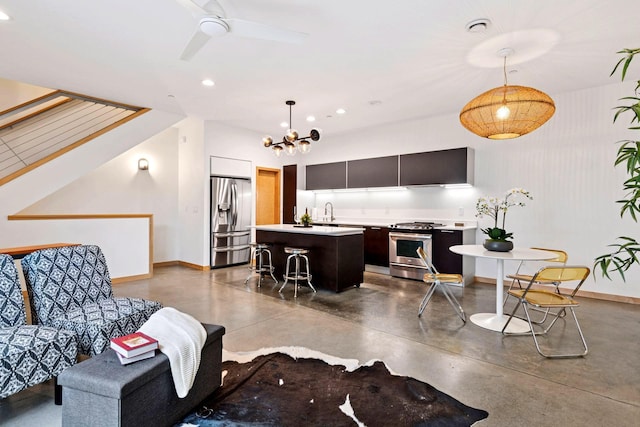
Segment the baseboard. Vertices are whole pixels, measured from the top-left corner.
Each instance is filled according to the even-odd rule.
[[[207,265],[203,266],[195,264],[182,261],[174,260],[176,261],[168,261],[155,263],[153,264],[154,268],[157,267],[180,266],[181,266],[202,271],[209,271],[211,268]]]
[[[132,276],[125,276],[111,279],[112,284],[116,284],[133,281],[137,280],[148,279],[153,277],[153,273],[146,273],[148,274],[144,274]]]
[[[576,296],[587,298],[608,301],[624,303],[635,304],[640,304],[640,298],[636,297],[623,296],[617,295],[607,294],[590,291],[585,291],[579,290]],[[476,276],[474,279],[474,284],[491,284],[495,286],[496,282],[496,279],[489,278]],[[510,282],[505,281],[505,285]]]

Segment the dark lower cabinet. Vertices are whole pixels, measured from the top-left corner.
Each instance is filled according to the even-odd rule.
[[[389,266],[389,230],[387,227],[365,226],[364,237],[364,260],[365,264],[387,267]]]
[[[309,250],[308,256],[313,285],[317,288],[322,288],[337,292],[360,286],[364,279],[363,242],[363,234],[358,234],[342,236],[335,236],[311,234],[256,230],[256,237],[257,241],[270,244],[274,269],[274,274],[278,280],[282,280],[288,255],[284,251],[284,247],[294,247],[305,248]]]
[[[463,257],[450,251],[448,247],[463,244],[463,232],[458,230],[439,230],[435,229],[432,234],[432,253],[433,263],[436,269],[442,273],[463,274]]]

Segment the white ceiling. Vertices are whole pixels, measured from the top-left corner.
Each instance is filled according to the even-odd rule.
[[[278,123],[288,120],[287,98],[298,101],[293,110],[293,125],[303,133],[312,126],[303,121],[307,114],[315,115],[324,137],[382,123],[459,112],[462,106],[481,92],[503,84],[502,59],[495,53],[502,47],[512,47],[516,53],[508,59],[509,83],[535,87],[551,95],[616,82],[609,74],[621,48],[638,48],[640,0],[392,0],[221,0],[233,16],[310,34],[303,44],[297,45],[227,35],[210,41],[188,62],[178,59],[196,26],[197,19],[176,0],[0,0],[0,9],[13,19],[0,23],[0,77],[46,87],[63,89],[145,107],[181,113],[277,136],[284,134]],[[489,18],[493,24],[482,34],[465,32],[465,24],[476,18]],[[213,88],[204,88],[199,81],[209,77],[217,83]],[[334,111],[341,106],[348,112],[340,117]]]

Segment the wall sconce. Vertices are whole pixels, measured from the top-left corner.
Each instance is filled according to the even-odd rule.
[[[141,170],[148,170],[149,168],[149,161],[145,158],[140,158],[138,161],[138,169]]]

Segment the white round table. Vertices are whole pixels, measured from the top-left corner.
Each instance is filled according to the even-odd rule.
[[[496,313],[478,313],[470,316],[470,320],[475,324],[481,327],[495,331],[501,332],[509,317],[503,313],[504,289],[504,260],[524,261],[536,261],[547,260],[555,258],[557,254],[547,251],[525,248],[515,248],[508,252],[500,252],[488,251],[481,245],[456,245],[449,248],[452,252],[465,256],[470,256],[478,258],[496,259],[497,263],[496,294]],[[526,332],[530,330],[528,323],[515,317],[509,324],[506,332],[519,333]]]

